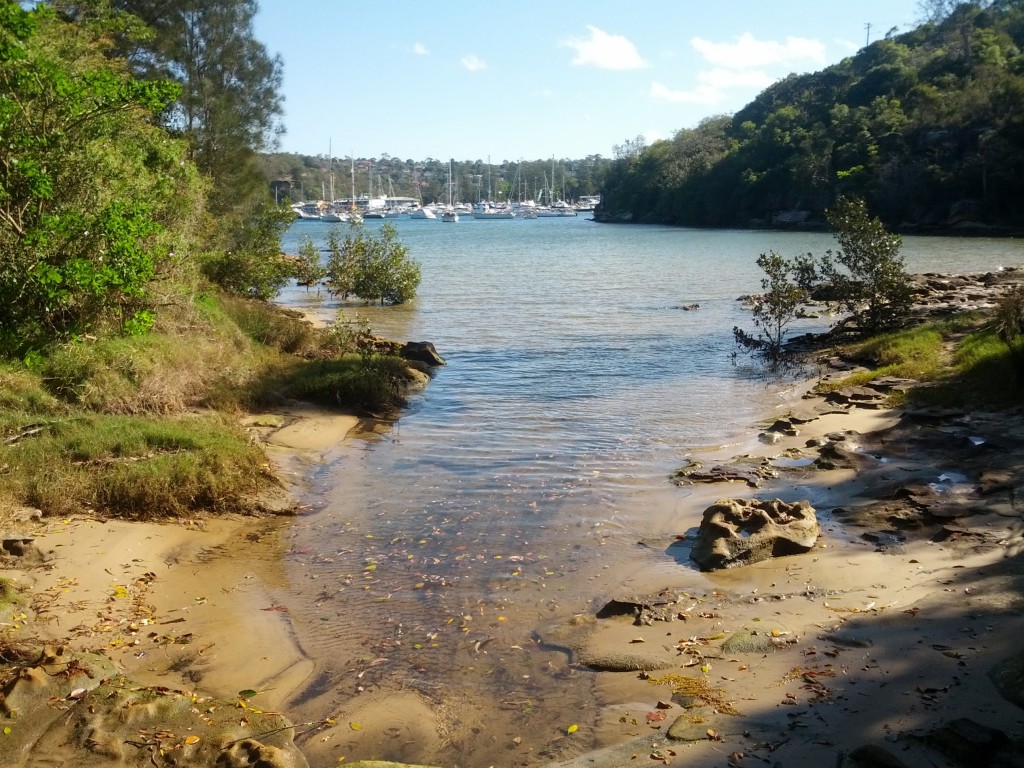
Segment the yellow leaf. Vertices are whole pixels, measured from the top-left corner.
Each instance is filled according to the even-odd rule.
[[[200,741],[200,737],[195,735],[191,735],[186,737],[184,741],[185,745],[194,745]]]
[[[3,730],[4,735],[9,735],[13,732],[10,726],[5,726]]]
[[[354,722],[350,722],[349,725],[350,729],[354,731],[358,731],[362,728],[361,724]]]
[[[566,729],[566,733],[571,735],[571,734],[575,733],[578,729],[578,725],[576,724],[572,724]]]
[[[113,597],[118,598],[124,598],[128,596],[128,591],[126,586],[122,585],[115,586],[113,593]]]

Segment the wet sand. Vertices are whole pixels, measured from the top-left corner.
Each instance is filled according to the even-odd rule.
[[[886,750],[909,767],[955,765],[947,750],[928,747],[924,736],[958,718],[969,718],[1016,738],[1024,734],[1024,712],[997,692],[990,671],[1018,652],[1023,628],[1021,589],[1024,575],[1019,466],[1024,466],[1024,421],[1019,414],[950,414],[909,419],[900,411],[853,409],[820,417],[773,444],[752,440],[744,453],[764,457],[811,453],[807,441],[842,432],[861,458],[855,466],[824,471],[797,465],[755,489],[735,483],[677,489],[684,503],[659,509],[632,533],[644,544],[635,557],[608,563],[603,583],[621,585],[607,600],[668,596],[670,620],[637,624],[631,615],[597,619],[581,605],[579,625],[548,628],[544,641],[569,656],[572,664],[629,660],[624,670],[594,674],[598,712],[568,713],[557,760],[501,744],[507,765],[600,768],[633,764],[830,766],[867,745]],[[32,606],[11,619],[37,638],[102,652],[140,684],[201,691],[231,700],[247,689],[262,709],[292,715],[286,704],[299,694],[307,696],[317,670],[301,642],[317,629],[274,600],[288,580],[283,563],[292,519],[227,517],[179,524],[105,522],[86,518],[11,521],[6,528],[32,535],[49,558],[43,566],[13,567],[1,574],[31,588]],[[299,725],[300,742],[310,766],[336,765],[347,755],[378,755],[411,763],[444,765],[452,743],[474,738],[472,733],[452,733],[450,724],[479,722],[481,714],[457,710],[467,702],[437,701],[396,682],[352,698],[331,722]],[[823,526],[817,549],[808,553],[701,576],[686,557],[687,527],[716,497],[810,499]],[[344,439],[359,420],[307,408],[251,421],[295,499],[303,495],[303,480],[329,447]],[[899,490],[914,482],[934,485],[941,497],[931,513],[899,503]],[[770,643],[767,649],[740,652],[722,646],[739,632]],[[75,762],[70,746],[44,759]],[[679,693],[681,677],[690,678],[689,696]],[[921,444],[917,424],[936,440]],[[361,653],[355,638],[349,656]],[[708,462],[732,458],[708,454]]]

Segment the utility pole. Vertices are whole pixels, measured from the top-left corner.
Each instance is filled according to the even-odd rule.
[[[872,25],[870,22],[865,24],[866,34],[866,46],[870,45],[870,33]]]

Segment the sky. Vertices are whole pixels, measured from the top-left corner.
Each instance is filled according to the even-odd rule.
[[[261,0],[254,33],[270,54],[283,59],[284,133],[279,151],[336,157],[506,161],[614,156],[614,147],[642,135],[648,143],[696,126],[703,118],[737,112],[767,86],[790,74],[819,71],[891,32],[911,30],[921,16],[919,0],[584,0],[515,0],[507,2],[433,0]]]

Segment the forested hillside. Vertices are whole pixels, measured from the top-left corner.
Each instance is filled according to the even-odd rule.
[[[1017,228],[1022,224],[1024,201],[1024,4],[1021,0],[940,4],[948,10],[910,32],[879,40],[839,63],[815,74],[792,75],[770,87],[735,115],[712,118],[618,160],[611,169],[597,216],[600,220],[719,227],[812,224],[823,220],[823,211],[843,194],[864,197],[872,211],[892,228],[931,230],[969,225]]]

